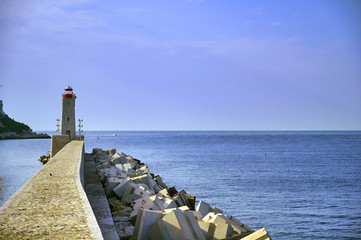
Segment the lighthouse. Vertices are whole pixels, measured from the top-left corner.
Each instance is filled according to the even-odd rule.
[[[66,135],[68,136],[70,141],[76,139],[76,134],[75,113],[75,102],[76,96],[73,92],[73,89],[68,85],[64,90],[65,90],[65,92],[62,96],[62,122],[61,135]]]
[[[61,131],[61,135],[52,135],[51,140],[51,157],[55,156],[65,145],[74,140],[84,141],[84,135],[76,135],[75,112],[75,102],[76,96],[73,92],[73,89],[68,85],[64,90],[66,91],[62,95],[62,110]],[[61,125],[57,124],[58,128]],[[79,128],[80,126],[82,124],[79,124]],[[60,121],[60,119],[57,120]]]

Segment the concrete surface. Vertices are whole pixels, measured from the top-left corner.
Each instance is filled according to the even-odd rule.
[[[95,164],[93,157],[89,154],[85,154],[85,191],[87,195],[90,204],[95,215],[97,221],[102,233],[103,237],[108,240],[119,239],[119,237],[116,231],[111,213],[106,195],[103,187],[100,181],[98,174],[96,173]]]
[[[84,141],[72,141],[61,150],[0,208],[0,239],[102,239],[102,235],[82,186],[80,173],[82,166]]]

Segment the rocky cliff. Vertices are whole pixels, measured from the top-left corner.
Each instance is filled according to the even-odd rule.
[[[0,139],[15,139],[36,138],[50,138],[50,136],[46,134],[40,134],[33,132],[33,130],[27,125],[23,123],[19,122],[16,121],[8,116],[3,110],[3,103],[1,99],[0,101]]]

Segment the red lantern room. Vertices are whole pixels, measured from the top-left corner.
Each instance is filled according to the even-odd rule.
[[[76,98],[75,94],[73,94],[73,89],[68,85],[65,89],[65,93],[63,95],[64,98],[72,98],[74,96]]]

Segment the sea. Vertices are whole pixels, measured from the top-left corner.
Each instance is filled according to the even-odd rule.
[[[208,131],[90,131],[84,133],[86,152],[91,152],[93,148],[116,149],[144,162],[155,175],[160,175],[168,187],[174,187],[179,191],[184,189],[187,193],[196,195],[196,201],[204,201],[215,207],[223,210],[225,214],[231,215],[255,230],[265,227],[273,239],[361,239],[361,131]],[[50,139],[29,139],[25,140],[0,140],[0,177],[4,179],[3,200],[0,200],[0,206],[44,165],[37,160],[49,151],[51,143]],[[46,132],[52,135],[56,132]]]

